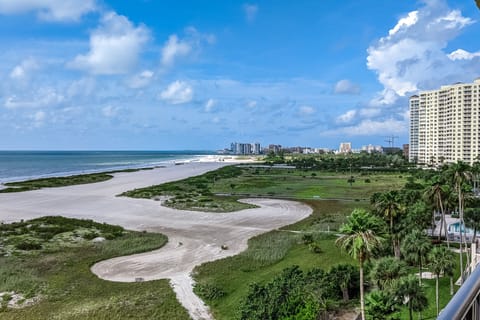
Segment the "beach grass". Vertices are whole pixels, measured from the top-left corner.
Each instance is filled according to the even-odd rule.
[[[153,250],[161,247],[167,242],[167,238],[161,234],[126,231],[122,229],[122,233],[109,240],[94,242],[79,238],[73,247],[70,242],[85,230],[93,233],[102,234],[100,225],[104,226],[104,230],[117,230],[119,227],[101,224],[88,227],[89,221],[79,220],[77,226],[74,219],[68,219],[70,222],[58,225],[64,230],[48,240],[37,238],[41,245],[41,249],[17,250],[0,258],[0,292],[14,292],[22,294],[26,299],[36,297],[40,299],[36,304],[19,309],[14,309],[2,307],[0,311],[0,319],[48,320],[52,319],[189,319],[187,312],[178,302],[167,280],[130,283],[111,282],[99,279],[90,271],[90,267],[96,262],[114,257]],[[2,241],[7,241],[14,236],[25,235],[35,238],[39,235],[30,228],[18,223],[15,227],[9,229],[10,234],[2,234]],[[26,226],[38,224],[37,222],[25,221]],[[55,226],[42,221],[42,226]],[[60,236],[63,236],[64,241],[59,241]],[[73,225],[76,229],[68,231]]]
[[[150,170],[154,168],[142,168],[138,169],[128,169],[104,172],[100,173],[84,174],[61,177],[42,178],[24,181],[3,183],[8,188],[0,189],[0,193],[4,193],[19,192],[35,190],[46,188],[60,187],[101,182],[112,179],[114,173],[125,172],[134,172],[142,170]]]

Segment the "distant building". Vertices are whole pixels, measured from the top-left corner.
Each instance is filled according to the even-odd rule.
[[[404,158],[408,159],[409,157],[409,144],[403,144],[403,154]]]
[[[361,151],[369,153],[373,153],[377,152],[379,153],[383,152],[383,148],[380,146],[374,146],[370,144],[368,145],[362,146]]]
[[[261,147],[259,143],[242,143],[235,142],[231,143],[231,153],[235,154],[236,155],[257,155],[261,153]]]
[[[339,153],[351,153],[352,151],[352,149],[351,142],[342,142],[340,145],[339,149]]]
[[[282,150],[282,146],[280,145],[270,144],[268,148],[268,152],[272,152],[276,154],[281,152]]]
[[[412,96],[409,101],[410,115],[409,161],[427,164],[437,164],[444,161],[448,163],[456,162],[460,160],[472,164],[480,155],[480,77],[472,83],[459,83],[443,86],[440,89],[420,92],[419,95]]]

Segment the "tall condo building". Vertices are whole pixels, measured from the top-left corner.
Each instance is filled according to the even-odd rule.
[[[411,97],[409,102],[410,112],[410,132],[409,161],[426,164],[436,164],[444,162],[456,162],[460,160],[471,164],[476,161],[480,154],[480,77],[472,83],[458,83],[453,85],[443,86],[438,90],[424,91]]]

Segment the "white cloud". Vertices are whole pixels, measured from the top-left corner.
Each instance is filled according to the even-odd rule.
[[[243,8],[247,21],[250,22],[254,21],[258,13],[258,5],[254,4],[248,4],[248,3],[243,5]]]
[[[470,81],[476,77],[472,68],[455,62],[444,52],[448,42],[456,38],[465,27],[474,22],[470,18],[462,16],[460,11],[450,9],[443,0],[437,1],[424,0],[424,6],[400,19],[396,25],[390,30],[387,36],[381,38],[373,45],[368,48],[367,67],[377,73],[379,82],[384,86],[384,90],[372,101],[372,105],[376,106],[392,104],[400,97],[405,96],[418,90],[435,88],[442,84],[459,81]]]
[[[193,97],[193,89],[186,83],[182,81],[175,81],[168,86],[165,90],[160,93],[160,99],[164,100],[172,104],[181,104],[186,103],[191,101]]]
[[[7,97],[4,103],[4,107],[8,109],[30,108],[53,107],[58,105],[65,101],[64,95],[59,94],[54,90],[50,88],[43,88],[34,94],[30,97],[20,98],[14,95]]]
[[[366,119],[355,125],[339,128],[334,130],[326,131],[324,135],[334,135],[357,136],[362,136],[385,135],[385,133],[392,133],[398,134],[407,132],[408,124],[407,122],[390,118],[385,120],[374,120]]]
[[[357,114],[357,111],[355,110],[350,110],[337,117],[336,122],[339,123],[350,123],[354,119]]]
[[[306,116],[311,115],[315,113],[315,109],[313,107],[309,106],[301,106],[298,111],[301,116]]]
[[[185,30],[185,37],[181,39],[175,34],[169,36],[168,40],[165,43],[161,51],[161,62],[162,66],[166,67],[170,67],[175,64],[176,60],[187,56],[196,54],[200,49],[203,43],[211,44],[215,43],[216,39],[215,35],[211,34],[206,34],[199,32],[196,28],[192,27],[187,27]]]
[[[416,24],[418,20],[418,11],[412,11],[405,17],[400,19],[398,22],[395,26],[395,27],[390,30],[389,31],[389,36],[392,36],[400,31],[407,29],[409,29],[407,28]]]
[[[31,73],[39,68],[39,65],[34,58],[29,58],[24,60],[18,65],[13,68],[9,75],[10,78],[14,80],[24,80],[28,79]]]
[[[360,92],[360,87],[349,80],[348,79],[344,79],[337,82],[334,89],[334,93],[339,94],[359,94]]]
[[[217,101],[213,99],[210,99],[206,102],[205,107],[205,112],[211,112],[216,105],[217,103]]]
[[[177,57],[186,56],[192,50],[191,46],[188,42],[184,41],[178,39],[177,35],[171,35],[166,43],[162,49],[162,65],[167,66],[171,66],[174,62]]]
[[[454,61],[457,60],[471,60],[476,57],[480,57],[480,51],[472,53],[462,49],[458,49],[448,54],[448,56],[449,58]]]
[[[129,21],[127,17],[111,12],[104,15],[101,21],[101,25],[90,34],[90,51],[84,55],[78,55],[69,65],[70,67],[87,71],[93,74],[107,75],[124,74],[129,72],[135,65],[144,45],[150,38],[149,30],[143,25],[135,26]]]
[[[142,88],[148,86],[152,80],[154,75],[154,72],[149,70],[145,70],[133,76],[128,82],[129,87],[135,89]]]
[[[82,78],[73,82],[72,83],[68,88],[67,91],[67,96],[71,98],[73,97],[82,96],[91,96],[96,90],[96,82],[95,78],[91,77],[85,77],[87,78]]]
[[[96,10],[97,6],[95,0],[80,0],[82,1],[74,0],[0,0],[0,14],[19,14],[29,12],[36,12],[39,18],[43,20],[54,21],[78,21],[83,15]]]

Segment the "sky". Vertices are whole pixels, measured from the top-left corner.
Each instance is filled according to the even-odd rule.
[[[370,144],[387,146],[389,137],[395,136],[395,147],[408,142],[408,97],[418,92],[457,82],[471,82],[480,75],[480,13],[473,0],[347,0],[343,1],[325,0],[206,1],[190,0],[0,0],[0,150],[220,150],[235,142],[337,148],[341,142],[352,142],[353,149]]]

